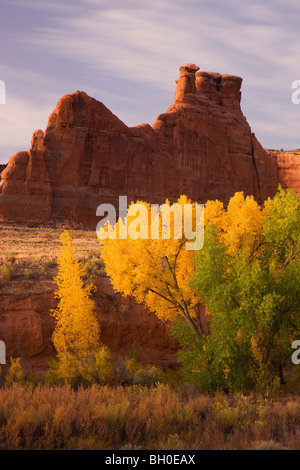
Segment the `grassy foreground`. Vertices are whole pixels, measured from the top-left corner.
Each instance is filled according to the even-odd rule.
[[[299,449],[300,423],[300,397],[266,399],[253,395],[248,397],[219,395],[209,396],[189,387],[173,390],[164,384],[149,388],[138,385],[127,387],[93,386],[74,390],[68,386],[51,387],[14,384],[11,388],[0,388],[0,449],[36,449],[143,450],[166,450],[271,449]]]

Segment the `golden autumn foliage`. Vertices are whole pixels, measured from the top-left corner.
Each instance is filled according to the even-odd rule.
[[[205,236],[203,249],[188,251],[185,246],[186,238],[177,239],[173,231],[169,239],[147,237],[121,238],[117,236],[103,240],[103,259],[114,288],[125,295],[133,295],[138,302],[142,302],[161,319],[177,320],[175,333],[181,344],[180,361],[187,364],[185,377],[190,380],[198,377],[208,390],[224,389],[229,390],[242,390],[256,382],[261,387],[277,385],[278,376],[283,383],[282,362],[290,353],[290,337],[296,335],[299,330],[299,303],[300,201],[292,190],[283,190],[280,186],[277,194],[266,201],[262,207],[255,200],[253,196],[246,196],[241,192],[236,193],[230,200],[226,208],[221,201],[207,201],[204,212]],[[203,332],[199,310],[199,302],[204,302],[210,315],[209,333]],[[185,195],[178,200],[180,205],[189,202]],[[148,209],[144,218],[149,219],[150,205],[143,203]],[[147,225],[148,235],[153,229]]]
[[[58,262],[58,273],[54,280],[58,287],[56,294],[58,301],[57,308],[52,313],[56,321],[56,327],[52,339],[57,352],[58,358],[62,363],[71,363],[77,360],[82,360],[99,349],[99,341],[100,327],[94,312],[94,303],[90,296],[93,289],[93,285],[89,285],[85,286],[83,280],[84,270],[80,262],[75,259],[74,254],[71,237],[68,231],[64,231],[60,238],[61,244],[57,262]]]
[[[103,247],[102,255],[107,273],[111,279],[114,289],[126,295],[133,295],[138,302],[142,302],[162,320],[170,319],[174,320],[178,315],[184,317],[189,326],[201,332],[199,313],[199,300],[187,282],[194,272],[194,250],[187,250],[185,246],[186,238],[176,239],[174,235],[174,216],[171,212],[171,226],[170,239],[162,239],[162,226],[160,225],[160,239],[151,239],[150,204],[140,202],[147,207],[148,215],[147,233],[141,233],[140,238],[134,240],[130,238],[122,239],[117,235],[125,230],[123,221],[119,220],[116,226],[108,228],[108,233],[115,229],[115,238],[102,239]],[[254,253],[259,248],[262,228],[262,211],[252,196],[245,197],[241,191],[232,197],[226,210],[222,202],[218,201],[208,201],[205,206],[204,215],[205,225],[214,224],[221,241],[228,246],[229,253],[234,254],[242,248]],[[181,196],[178,200],[178,204],[182,207],[190,202],[186,196]],[[193,230],[196,223],[195,205],[193,205],[192,220]],[[127,226],[133,220],[133,216],[128,215]],[[165,202],[168,207],[172,207],[168,201]]]
[[[181,196],[176,204],[171,205],[168,200],[157,216],[159,231],[156,238],[151,237],[154,227],[150,204],[139,202],[147,209],[143,215],[147,223],[143,224],[141,218],[131,215],[131,208],[128,208],[127,229],[121,219],[117,222],[116,227],[111,227],[107,230],[115,230],[115,238],[101,239],[103,245],[102,254],[107,273],[111,279],[114,289],[126,295],[133,295],[138,303],[142,302],[162,320],[173,319],[177,316],[183,316],[188,324],[194,329],[198,311],[198,301],[197,297],[189,286],[187,282],[193,272],[193,250],[186,249],[186,245],[189,241],[185,235],[184,226],[189,222],[192,228],[196,230],[197,217],[195,204],[191,205],[186,196]],[[129,230],[131,223],[135,223],[134,218],[139,221],[140,229],[140,237],[134,239],[129,236],[123,240],[119,235],[124,229]],[[164,239],[161,234],[165,228],[162,222],[164,211],[170,211],[170,229],[169,238]],[[181,208],[181,224],[174,224],[175,214],[174,207]],[[183,207],[188,204],[192,208],[189,214]],[[181,232],[176,234],[177,227]]]
[[[205,206],[205,226],[213,224],[221,242],[228,245],[228,253],[235,256],[241,249],[245,250],[249,253],[254,253],[259,247],[261,243],[261,237],[263,218],[263,212],[253,196],[244,197],[243,192],[237,192],[230,200],[226,211],[222,202],[218,201],[208,201]]]

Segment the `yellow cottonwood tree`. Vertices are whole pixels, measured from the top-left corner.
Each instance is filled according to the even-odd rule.
[[[277,387],[279,383],[284,381],[283,366],[284,360],[290,361],[292,341],[299,336],[300,320],[300,200],[292,189],[283,190],[281,186],[274,197],[267,200],[261,209],[252,197],[245,197],[239,192],[231,199],[226,212],[220,202],[209,202],[206,207],[206,225],[204,249],[198,252],[195,257],[195,271],[191,283],[210,312],[210,336],[203,341],[203,348],[199,355],[199,348],[193,348],[191,339],[182,338],[187,346],[185,353],[188,375],[197,370],[203,384],[212,390],[233,388],[240,391],[249,386],[251,381],[263,389]],[[192,368],[188,363],[189,358],[197,356],[197,364],[191,362]]]
[[[101,240],[103,245],[102,254],[107,273],[111,279],[114,289],[126,295],[133,295],[138,302],[143,303],[162,320],[174,319],[179,316],[183,317],[188,325],[196,332],[201,334],[201,326],[198,299],[188,284],[188,280],[193,272],[193,250],[187,249],[186,243],[190,242],[192,238],[187,239],[184,228],[189,222],[195,233],[197,221],[197,213],[196,204],[192,205],[186,196],[181,196],[176,204],[171,205],[168,200],[161,208],[160,212],[156,214],[159,229],[156,234],[157,238],[153,237],[155,217],[151,216],[151,209],[150,204],[138,202],[148,209],[137,216],[132,214],[129,206],[126,224],[120,218],[115,227],[108,227],[108,233],[114,232],[114,238],[110,237]],[[131,223],[139,225],[139,236],[134,239],[130,236],[122,238],[119,235],[130,230]],[[163,239],[162,234],[165,227],[162,221],[165,213],[170,213],[169,238]],[[180,223],[175,223],[176,211],[179,207],[179,213]],[[185,210],[184,205],[189,205],[190,213]]]
[[[58,273],[54,280],[58,287],[55,295],[58,300],[58,304],[56,309],[51,311],[56,321],[56,326],[52,338],[60,361],[70,361],[82,360],[94,353],[99,349],[99,343],[100,327],[94,312],[94,303],[90,296],[93,289],[93,285],[84,286],[83,276],[84,270],[80,262],[75,259],[74,254],[71,237],[68,231],[64,231],[60,237],[61,244],[57,262],[58,262]]]
[[[246,250],[248,254],[253,256],[261,248],[262,240],[263,212],[253,196],[244,197],[243,192],[237,192],[230,200],[226,211],[222,202],[218,201],[208,201],[205,206],[205,225],[208,226],[213,224],[219,239],[222,243],[228,246],[228,254],[235,255],[241,250]]]
[[[174,238],[174,228],[169,240],[162,239],[160,225],[160,237],[156,240],[151,238],[150,205],[142,202],[148,209],[149,222],[147,234],[141,234],[140,238],[134,240],[129,237],[121,240],[118,234],[120,228],[124,230],[121,219],[117,224],[114,239],[109,238],[102,240],[103,246],[102,256],[105,263],[107,273],[111,279],[114,289],[126,295],[133,295],[138,302],[142,302],[161,319],[173,319],[181,315],[192,329],[202,333],[201,322],[199,312],[199,301],[187,281],[194,273],[194,261],[195,250],[185,250],[186,238],[183,233],[181,239]],[[254,253],[258,250],[261,242],[262,220],[262,211],[252,196],[245,197],[241,191],[231,198],[226,211],[222,202],[216,200],[207,202],[204,210],[205,225],[214,224],[221,241],[228,246],[229,254],[233,255],[241,249]],[[178,204],[182,207],[190,202],[186,196],[181,196],[178,200]],[[192,217],[193,230],[196,223],[195,205],[193,205]],[[131,223],[132,217],[127,216],[127,227]],[[166,200],[166,207],[174,207]],[[171,229],[174,223],[174,215],[171,221]],[[108,231],[112,230],[111,226]]]

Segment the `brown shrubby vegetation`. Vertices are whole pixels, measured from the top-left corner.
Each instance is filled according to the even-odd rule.
[[[175,391],[168,386],[161,384],[149,388],[141,385],[112,387],[94,385],[87,388],[81,387],[76,391],[67,385],[54,387],[46,386],[35,387],[31,384],[16,384],[0,389],[0,449],[148,449],[152,450],[227,449],[298,449],[300,426],[300,398],[280,398],[268,400],[252,395],[247,397],[238,395],[230,397],[223,395],[209,396],[186,386]]]
[[[84,367],[68,383],[55,373],[55,362],[51,363],[50,372],[37,376],[25,370],[19,358],[10,361],[10,366],[2,370],[0,394],[0,449],[28,449],[153,450],[188,450],[253,449],[264,450],[295,449],[299,448],[300,428],[300,397],[284,387],[273,396],[266,396],[254,391],[247,395],[218,393],[210,395],[202,392],[196,385],[180,382],[177,371],[163,371],[154,367],[144,366],[137,360],[137,350],[129,358],[112,362],[107,352],[101,363],[90,372]]]

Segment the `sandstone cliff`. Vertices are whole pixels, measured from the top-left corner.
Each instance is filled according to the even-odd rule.
[[[279,177],[280,182],[283,188],[293,188],[300,197],[300,149],[291,151],[287,151],[269,150],[269,152],[272,156],[276,158],[277,162]]]
[[[252,132],[240,108],[242,78],[199,71],[198,67],[192,64],[181,67],[174,102],[165,113],[159,115],[153,126],[145,124],[129,128],[107,109],[104,105],[80,91],[63,97],[50,117],[45,132],[39,130],[34,133],[30,150],[13,155],[1,176],[0,189],[0,220],[9,222],[46,224],[67,221],[75,226],[81,224],[94,228],[97,222],[96,209],[99,204],[108,202],[117,203],[119,195],[127,195],[129,200],[142,199],[152,203],[161,203],[168,197],[171,201],[183,194],[199,202],[217,198],[225,202],[237,191],[254,195],[259,202],[275,193],[279,182],[276,158],[263,149]]]
[[[171,366],[176,364],[178,345],[175,339],[169,335],[169,325],[158,320],[156,316],[146,311],[144,307],[138,304],[130,297],[125,298],[114,292],[108,278],[99,278],[94,280],[95,287],[94,300],[97,308],[96,312],[101,328],[101,340],[110,350],[114,359],[118,357],[128,357],[136,346],[139,351],[139,360],[145,364],[154,364],[160,366]],[[7,349],[7,357],[21,357],[25,366],[36,369],[45,369],[50,359],[56,354],[51,339],[54,328],[54,320],[49,311],[57,305],[54,296],[55,284],[50,281],[29,281],[11,281],[0,289],[0,338],[5,341]]]

